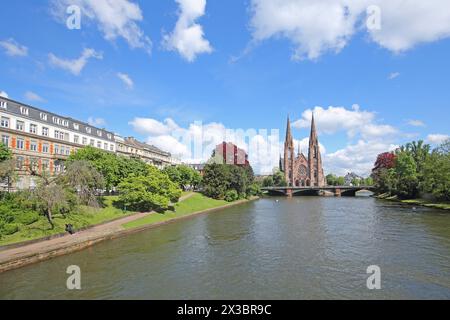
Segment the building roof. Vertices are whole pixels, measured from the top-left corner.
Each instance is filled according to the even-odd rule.
[[[170,153],[162,150],[152,145],[147,144],[139,141],[136,139],[132,137],[126,137],[124,140],[126,144],[135,148],[139,149],[143,149],[151,152],[158,153],[162,155],[170,157],[171,155]]]
[[[15,101],[8,98],[0,97],[0,101],[7,101],[7,109],[0,108],[0,110],[8,113],[40,122],[47,123],[52,126],[58,127],[64,130],[68,130],[88,136],[109,140],[114,142],[114,135],[112,132],[92,126],[84,122],[73,119],[69,117],[62,116],[39,108]],[[24,107],[28,109],[28,114],[23,114],[20,107]],[[67,125],[65,125],[57,121],[55,123],[54,118],[63,122],[65,121]],[[42,118],[40,114],[46,114],[48,118]],[[75,129],[74,124],[78,125],[79,129]],[[90,134],[87,130],[87,127],[91,129]],[[101,136],[96,133],[100,130]]]

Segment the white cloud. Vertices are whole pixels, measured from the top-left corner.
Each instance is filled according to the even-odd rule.
[[[303,112],[302,118],[293,123],[293,127],[301,129],[302,128],[309,128],[313,112],[314,112],[317,130],[321,133],[332,134],[342,131],[346,132],[349,137],[354,137],[359,134],[365,139],[374,139],[389,136],[398,133],[397,129],[389,125],[377,124],[376,121],[376,114],[372,112],[361,110],[360,106],[355,104],[350,110],[343,107],[335,107],[331,106],[326,109],[318,106],[313,109],[309,109]]]
[[[0,41],[0,47],[2,47],[5,51],[5,53],[9,56],[19,56],[23,57],[28,55],[28,48],[16,42],[14,39],[10,38],[10,39],[2,41]]]
[[[92,58],[101,60],[103,57],[102,53],[97,52],[93,49],[87,48],[83,50],[83,51],[80,57],[76,59],[72,60],[68,59],[63,59],[56,56],[52,53],[49,54],[49,61],[52,66],[60,68],[64,70],[68,71],[74,75],[79,75],[82,71],[88,62]]]
[[[195,21],[204,15],[206,7],[206,0],[176,0],[180,7],[179,18],[172,33],[164,36],[163,43],[164,48],[171,51],[178,51],[179,54],[189,62],[193,62],[199,54],[207,53],[211,53],[213,49],[208,40],[204,36],[203,27]]]
[[[415,127],[424,127],[426,126],[424,122],[420,120],[414,120],[412,119],[408,121],[408,124]]]
[[[51,10],[54,16],[65,23],[67,17],[66,12],[66,8],[71,5],[76,5],[80,7],[82,12],[82,25],[85,17],[90,21],[97,23],[99,29],[103,34],[104,38],[109,41],[114,41],[118,38],[122,38],[128,43],[131,48],[138,48],[143,49],[150,54],[152,46],[150,38],[146,36],[144,32],[137,24],[143,20],[143,15],[139,5],[130,0],[52,0],[52,5]]]
[[[37,94],[33,92],[29,91],[28,90],[25,94],[25,99],[29,101],[38,102],[45,102],[45,99],[44,99]]]
[[[104,127],[106,126],[106,122],[103,118],[99,118],[89,117],[88,120],[88,124],[95,127]]]
[[[398,72],[392,72],[394,73],[390,73],[388,77],[388,80],[393,80],[399,77],[400,75],[400,73]]]
[[[378,142],[372,141],[365,141],[361,140],[353,145],[349,145],[345,148],[329,154],[325,154],[323,162],[324,164],[326,174],[331,173],[341,176],[345,175],[350,172],[353,172],[362,176],[368,176],[372,169],[378,155],[383,152],[392,151],[398,148],[398,145],[388,143],[379,141]]]
[[[0,89],[0,97],[9,98],[8,94],[4,91],[1,91]]]
[[[445,134],[429,134],[427,137],[427,142],[437,145],[441,144],[447,140],[450,139],[450,136]]]
[[[126,85],[128,89],[133,89],[134,85],[134,83],[132,79],[131,79],[129,75],[122,73],[118,72],[120,73],[117,73],[117,77]]]
[[[177,157],[181,158],[184,162],[193,163],[205,162],[210,158],[215,147],[224,141],[235,143],[237,146],[247,151],[250,162],[256,172],[265,173],[271,173],[274,167],[278,166],[280,151],[279,135],[278,131],[271,132],[251,130],[230,130],[220,123],[213,122],[205,124],[198,122],[191,123],[186,127],[181,127],[171,119],[167,119],[162,122],[149,118],[137,118],[130,122],[130,124],[136,132],[147,136],[147,142],[171,153]]]
[[[340,52],[349,42],[356,33],[364,30],[371,40],[381,46],[395,53],[406,51],[419,44],[436,41],[450,36],[450,3],[446,0],[422,1],[418,5],[417,1],[407,0],[255,0],[251,0],[251,8],[252,16],[250,24],[254,41],[258,42],[272,38],[287,38],[293,43],[294,47],[293,59],[316,59],[326,52]],[[371,5],[379,6],[381,15],[380,28],[366,28],[366,20],[373,15],[366,12]]]

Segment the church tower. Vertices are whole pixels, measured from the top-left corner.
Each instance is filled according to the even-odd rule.
[[[291,128],[290,119],[288,115],[287,124],[286,137],[285,141],[284,150],[284,167],[285,179],[286,181],[288,186],[293,186],[294,164],[295,155],[294,154],[294,146],[293,139],[291,131]]]
[[[309,175],[312,186],[322,187],[326,185],[325,180],[323,169],[319,143],[315,124],[314,113],[312,118],[310,138],[309,141],[309,152],[308,156],[309,170]]]

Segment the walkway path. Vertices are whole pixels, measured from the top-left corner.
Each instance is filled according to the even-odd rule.
[[[54,256],[65,254],[69,251],[73,251],[80,250],[93,244],[104,240],[110,238],[114,235],[124,230],[123,225],[150,215],[154,213],[140,213],[129,216],[93,227],[77,233],[73,235],[67,235],[58,238],[30,244],[15,248],[7,249],[0,252],[0,272],[22,266],[22,265],[47,259],[50,252]],[[181,202],[196,194],[192,192],[187,194],[180,198]]]

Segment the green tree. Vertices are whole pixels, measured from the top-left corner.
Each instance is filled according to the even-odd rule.
[[[12,154],[11,150],[2,143],[0,143],[0,162],[1,162],[12,159]]]
[[[39,175],[33,172],[32,175],[39,178],[40,180],[37,187],[31,192],[30,196],[35,208],[41,212],[47,219],[52,229],[54,229],[54,224],[53,219],[55,214],[60,214],[64,215],[72,210],[76,204],[76,200],[75,196],[71,190],[58,183],[58,178],[51,177],[46,173]]]
[[[168,175],[162,172],[155,167],[149,166],[146,175],[140,176],[132,176],[125,179],[120,183],[119,188],[120,193],[119,200],[127,209],[144,212],[149,211],[163,211],[168,209],[171,202],[174,203],[178,201],[181,195],[181,190],[177,184],[171,181]]]
[[[326,177],[327,185],[332,186],[336,186],[337,184],[337,179],[338,179],[336,175],[332,174],[328,174]]]
[[[226,193],[229,188],[230,184],[230,172],[226,165],[220,164],[212,163],[206,165],[204,174],[203,178],[203,182],[204,192],[206,196],[216,199],[224,199]]]
[[[81,204],[92,206],[98,206],[97,197],[98,190],[102,190],[104,187],[104,178],[94,167],[90,162],[83,160],[79,161],[73,161],[68,164],[64,173],[59,178],[62,184],[64,184],[73,189],[77,194]]]
[[[119,161],[118,157],[114,154],[106,152],[102,150],[89,146],[88,146],[79,150],[74,154],[70,156],[67,162],[68,163],[75,161],[81,161],[81,160],[90,162],[94,166],[97,171],[101,173],[105,181],[105,185],[108,191],[117,186],[120,182],[123,175],[120,174]]]
[[[262,182],[263,187],[273,187],[274,185],[274,181],[272,176],[267,176],[269,177],[264,178],[263,183]]]
[[[448,142],[446,142],[432,153],[426,160],[423,166],[423,174],[421,188],[422,192],[432,194],[436,199],[444,201],[450,201],[450,152],[448,146]]]
[[[397,193],[400,197],[405,198],[413,198],[417,196],[418,192],[418,180],[417,165],[412,155],[408,152],[399,152],[396,159],[395,166],[395,171],[397,178],[397,183],[396,187]]]
[[[273,178],[274,186],[279,187],[283,187],[287,186],[287,183],[283,172],[279,171],[273,175]]]

